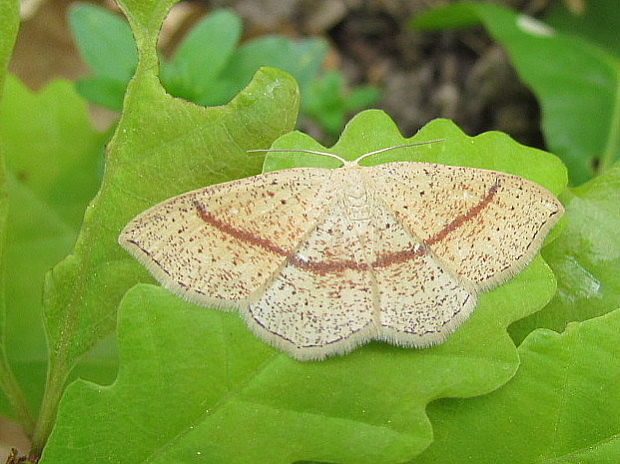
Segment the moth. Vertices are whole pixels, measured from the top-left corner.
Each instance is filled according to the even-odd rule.
[[[313,153],[338,159],[342,166],[338,169],[298,168],[277,171],[194,190],[159,203],[134,218],[120,234],[119,243],[140,261],[164,287],[192,302],[212,308],[238,311],[255,334],[299,360],[319,360],[331,355],[346,353],[374,338],[405,347],[424,347],[442,342],[470,316],[476,305],[478,295],[499,285],[522,270],[531,261],[564,211],[558,199],[541,185],[517,176],[488,170],[418,162],[393,162],[371,167],[359,164],[366,158],[388,150],[420,144],[408,144],[373,151],[350,162],[334,154],[304,150],[278,150]]]

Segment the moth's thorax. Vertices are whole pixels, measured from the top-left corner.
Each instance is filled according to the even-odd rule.
[[[371,220],[372,208],[371,210],[372,195],[368,188],[367,182],[362,173],[362,168],[356,165],[346,165],[338,171],[340,171],[340,179],[342,183],[342,199],[344,212],[348,219],[353,223],[362,226],[367,227]]]

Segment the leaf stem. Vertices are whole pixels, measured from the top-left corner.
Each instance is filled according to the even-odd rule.
[[[0,387],[7,397],[11,407],[24,431],[27,436],[32,436],[34,425],[34,420],[24,395],[6,357],[4,350],[1,350],[0,359]]]
[[[32,444],[30,454],[30,459],[39,459],[50,435],[56,420],[59,404],[69,372],[65,367],[65,363],[59,361],[51,356],[47,376],[45,390],[38,419],[36,423],[32,437]]]

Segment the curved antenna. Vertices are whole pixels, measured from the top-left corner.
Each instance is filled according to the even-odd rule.
[[[359,164],[360,161],[367,157],[388,151],[401,148],[413,147],[423,145],[445,141],[445,139],[438,139],[434,140],[409,144],[405,144],[393,146],[366,153],[362,155],[353,161],[348,161],[341,157],[332,153],[303,149],[259,149],[247,150],[248,153],[253,153],[282,152],[282,153],[289,152],[295,152],[313,154],[325,156],[334,158],[340,161],[343,165],[348,164]]]
[[[301,149],[258,149],[254,150],[247,150],[247,152],[296,152],[314,154],[321,155],[334,158],[340,161],[341,163],[346,164],[351,162],[344,159],[337,155],[330,153],[311,150]]]
[[[410,144],[406,144],[393,146],[370,152],[362,155],[355,160],[354,163],[357,164],[363,159],[367,157],[385,152],[391,150],[401,148],[413,147],[423,145],[440,142],[447,140],[445,139],[438,139],[434,140]]]

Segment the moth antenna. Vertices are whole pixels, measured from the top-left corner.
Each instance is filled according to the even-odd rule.
[[[405,144],[393,146],[374,151],[364,154],[357,158],[354,162],[355,164],[359,164],[360,161],[367,157],[378,154],[395,149],[403,148],[412,147],[429,144],[445,141],[447,139],[438,139],[434,140],[409,144]]]
[[[314,154],[335,158],[344,164],[351,163],[337,155],[330,153],[311,150],[301,149],[257,149],[255,150],[246,150],[250,153],[255,152],[296,152]]]

